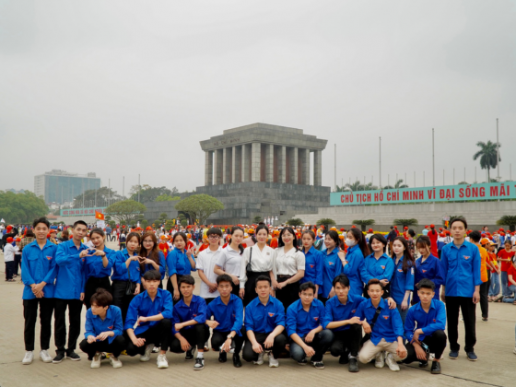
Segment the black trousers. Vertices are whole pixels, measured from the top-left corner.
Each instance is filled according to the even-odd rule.
[[[459,310],[461,310],[463,317],[466,337],[465,340],[465,351],[470,352],[474,350],[474,346],[476,343],[476,304],[474,304],[471,297],[458,297],[446,296],[446,309],[448,328],[448,337],[450,344],[450,349],[453,351],[460,351],[460,346],[458,343]]]
[[[85,291],[84,304],[86,307],[86,309],[90,309],[91,305],[91,298],[98,288],[102,288],[106,290],[111,293],[111,286],[110,281],[108,276],[98,278],[94,277],[90,277],[87,281],[85,287]]]
[[[283,288],[276,290],[276,298],[281,301],[286,309],[294,302],[299,299],[299,288],[300,284],[298,280],[297,282],[289,284]],[[277,279],[278,282],[283,282],[292,277],[290,276],[278,276]]]
[[[438,330],[431,335],[424,338],[423,342],[427,345],[429,349],[429,353],[435,353],[435,359],[440,359],[444,350],[446,346],[447,336],[443,330]],[[407,353],[407,357],[401,362],[408,364],[419,360],[416,355],[416,351],[412,343],[407,343],[406,345]]]
[[[191,350],[194,350],[196,346],[199,349],[204,350],[204,346],[209,336],[209,330],[206,336],[206,324],[195,324],[192,328],[188,329],[183,329],[178,332],[187,340],[191,347]],[[174,353],[183,353],[186,352],[182,350],[180,341],[177,337],[173,336],[171,342],[170,347],[170,351]]]
[[[113,305],[117,306],[121,309],[123,321],[125,322],[126,317],[128,309],[130,303],[134,297],[133,295],[127,295],[125,294],[127,286],[128,281],[124,281],[114,280],[112,284]]]
[[[172,333],[172,323],[170,319],[162,319],[155,325],[151,327],[144,332],[136,335],[137,338],[145,338],[145,343],[142,347],[137,347],[128,336],[127,331],[124,332],[124,335],[126,343],[126,351],[129,356],[134,356],[138,354],[143,355],[148,344],[153,344],[156,346],[160,346],[163,351],[169,350],[168,349]]]
[[[226,332],[222,332],[217,330],[213,330],[211,341],[211,346],[214,351],[220,351],[220,347],[224,344],[227,339],[227,336],[232,332],[230,331]],[[237,334],[233,339],[234,349],[234,354],[239,354],[242,348],[244,340],[244,337]],[[209,337],[209,328],[210,327],[206,326],[207,330],[207,336],[204,337]]]
[[[76,348],[77,342],[81,329],[81,319],[82,301],[75,299],[61,299],[55,298],[55,329],[54,327],[55,344],[58,352],[65,352],[66,336],[67,332],[66,327],[66,319],[65,317],[67,307],[68,309],[69,323],[68,342],[67,351],[72,353]]]
[[[245,284],[245,293],[243,302],[244,306],[246,306],[253,300],[257,297],[257,294],[255,290],[256,286],[255,282],[257,277],[261,275],[264,275],[270,278],[270,273],[268,272],[255,272],[247,271],[246,276],[247,276],[247,280]]]
[[[362,326],[357,324],[352,324],[349,329],[341,331],[333,331],[334,335],[333,341],[329,349],[330,349],[331,355],[335,357],[344,356],[348,354],[357,358],[360,345],[362,338]]]
[[[16,254],[15,256],[14,263],[15,261],[14,274],[18,275],[19,274],[19,270],[21,267],[21,261],[22,255],[20,254]]]
[[[14,272],[15,268],[15,261],[8,261],[10,262],[5,262],[5,278],[6,280],[10,280],[13,279]]]
[[[285,350],[285,345],[287,344],[288,340],[283,332],[274,338],[274,343],[272,349],[273,356],[276,358]],[[252,344],[246,336],[243,352],[243,357],[247,362],[256,361],[258,358],[259,354],[255,352],[252,347]],[[260,333],[254,332],[256,340],[262,347],[265,341],[270,333]],[[266,350],[265,348],[262,349]]]
[[[123,335],[120,335],[115,337],[111,344],[109,343],[108,338],[102,341],[98,341],[90,343],[85,339],[80,342],[79,346],[82,351],[88,354],[88,359],[91,361],[97,352],[104,352],[113,354],[114,357],[118,358],[120,354],[126,347],[126,341]]]
[[[24,314],[25,324],[24,331],[25,351],[34,351],[35,335],[35,328],[37,319],[38,305],[40,310],[40,323],[41,327],[40,332],[40,346],[42,350],[49,350],[51,331],[51,322],[54,309],[54,298],[34,298],[36,299],[23,300]]]
[[[232,281],[231,285],[232,283],[232,291],[231,293],[237,296],[239,296],[240,285],[235,285]]]
[[[172,297],[172,300],[173,304],[177,303],[181,298],[182,300],[182,295],[180,291],[180,297],[177,301],[173,299],[174,295],[174,287],[171,280],[171,276],[167,279],[167,283],[166,287],[167,291],[169,291]],[[180,275],[176,275],[177,277],[177,282],[179,285],[179,281],[182,276]]]
[[[480,285],[479,291],[480,295],[480,306],[483,319],[484,318],[488,318],[488,306],[489,304],[488,299],[488,295],[490,284],[490,272],[488,269],[488,280]]]

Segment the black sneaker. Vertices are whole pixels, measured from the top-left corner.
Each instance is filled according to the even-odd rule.
[[[349,358],[347,354],[343,355],[342,354],[339,358],[339,364],[340,364],[344,365],[349,363]]]
[[[349,367],[348,365],[349,372],[359,372],[358,362],[357,358],[353,358],[349,359]]]
[[[299,365],[304,366],[308,364],[308,362],[306,358],[303,358],[302,360],[298,362]]]
[[[194,370],[202,370],[204,367],[204,358],[198,358],[200,357],[196,358],[194,366]]]
[[[188,360],[193,359],[193,354],[192,350],[187,350],[189,351],[186,351],[185,359]]]
[[[225,363],[227,360],[227,353],[225,352],[220,352],[219,355],[218,361],[222,363]]]
[[[52,361],[52,363],[56,364],[60,363],[64,360],[66,356],[64,351],[60,351],[56,352],[56,355]]]
[[[419,363],[419,367],[422,368],[429,366],[428,365],[428,361],[420,361]]]
[[[324,364],[322,360],[318,361],[312,361],[312,366],[313,364],[314,368],[319,369],[321,370],[325,368]]]
[[[233,354],[233,363],[236,368],[238,368],[242,367],[242,362],[241,364],[240,356],[237,354]]]
[[[472,361],[476,361],[478,359],[476,354],[472,351],[471,352],[467,352],[467,356],[468,360]]]
[[[66,353],[66,357],[67,357],[74,361],[80,361],[81,359],[79,355],[73,351]]]
[[[440,362],[432,361],[431,370],[431,374],[441,374],[441,369]]]

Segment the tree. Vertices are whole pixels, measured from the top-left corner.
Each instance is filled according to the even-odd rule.
[[[253,221],[254,224],[257,224],[263,222],[263,218],[260,216],[255,216],[252,221]]]
[[[133,200],[126,200],[118,202],[112,204],[103,211],[108,215],[115,218],[120,222],[125,222],[125,224],[129,223],[136,220],[140,214],[142,214],[146,211],[146,207],[141,203],[139,203]]]
[[[492,181],[491,180],[490,175],[490,169],[493,169],[497,167],[499,161],[501,161],[501,158],[497,158],[497,155],[499,146],[496,144],[489,141],[486,143],[480,141],[476,144],[481,149],[473,156],[473,160],[480,158],[480,165],[482,169],[487,169],[488,175],[488,182]]]
[[[198,194],[196,195],[192,195],[182,200],[175,205],[176,210],[185,212],[189,214],[192,221],[198,220],[200,224],[205,224],[206,219],[215,212],[220,211],[224,209],[224,205],[217,199],[209,195],[205,194]]]
[[[457,184],[459,185],[467,185],[469,184],[465,181],[462,181]]]
[[[408,188],[410,187],[406,184],[403,184],[403,179],[399,179],[395,184],[394,186],[388,185],[383,187],[383,189],[399,189]]]
[[[515,231],[516,227],[516,216],[504,215],[506,216],[502,216],[496,223],[500,226],[509,226],[510,231],[513,232]]]
[[[102,187],[96,190],[88,190],[74,198],[74,208],[83,208],[83,195],[84,197],[84,207],[91,207],[95,206],[95,202],[100,206],[105,206],[106,203],[119,201],[125,199],[124,197],[120,195],[115,191],[107,187]]]
[[[353,222],[351,223],[361,226],[361,230],[364,231],[367,226],[373,225],[375,224],[375,220],[373,219],[367,219],[363,220],[353,220]]]
[[[394,219],[394,224],[398,225],[402,225],[403,227],[408,226],[406,227],[418,225],[418,223],[417,219],[413,218],[408,218],[410,219]]]
[[[336,223],[333,219],[329,218],[322,218],[317,221],[316,224],[318,226],[324,225],[326,230],[328,230],[330,226],[332,226],[336,225]]]
[[[130,191],[130,199],[137,201],[138,199],[138,191],[140,194],[140,202],[145,203],[157,201],[156,199],[162,195],[166,195],[172,197],[176,196],[178,192],[175,187],[171,190],[163,186],[161,187],[152,187],[148,185],[141,185],[143,186],[133,185]]]
[[[180,196],[173,196],[166,194],[162,194],[155,199],[155,202],[175,201],[181,200]]]
[[[43,198],[36,196],[33,192],[25,191],[22,193],[14,193],[10,191],[0,191],[0,217],[7,221],[6,222],[14,224],[21,223],[31,223],[36,218],[42,217],[48,214],[49,210]]]
[[[286,222],[287,225],[296,227],[297,226],[303,226],[304,224],[304,222],[299,218],[292,218]]]

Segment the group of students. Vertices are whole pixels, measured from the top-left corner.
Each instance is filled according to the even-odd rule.
[[[160,348],[157,358],[158,368],[168,368],[166,352],[186,353],[186,359],[192,359],[197,348],[194,370],[204,369],[204,354],[211,331],[211,348],[219,353],[219,362],[226,362],[227,353],[232,353],[234,366],[241,367],[240,350],[245,361],[262,364],[267,353],[270,367],[278,367],[278,359],[288,349],[292,358],[302,365],[309,362],[318,369],[324,368],[323,355],[328,350],[353,372],[358,372],[358,362],[367,363],[374,359],[376,367],[387,365],[393,371],[399,371],[398,360],[407,363],[419,360],[422,367],[432,360],[432,373],[440,373],[440,360],[446,345],[445,325],[448,318],[449,357],[456,360],[460,348],[457,333],[459,309],[462,309],[466,333],[466,352],[469,360],[475,360],[475,307],[479,300],[481,261],[478,248],[464,239],[467,226],[465,219],[455,219],[450,225],[454,242],[444,247],[441,260],[430,254],[430,239],[422,235],[415,243],[422,256],[416,261],[402,236],[395,238],[392,245],[393,257],[386,255],[387,240],[380,234],[371,234],[368,245],[363,234],[353,227],[345,236],[346,250],[337,232],[330,230],[325,236],[325,251],[314,249],[315,234],[310,229],[302,233],[302,248],[298,249],[296,232],[287,226],[281,230],[276,250],[267,245],[269,228],[260,224],[255,231],[256,244],[243,249],[244,229],[233,226],[229,244],[223,249],[219,244],[223,233],[217,228],[208,229],[207,236],[210,245],[195,258],[185,235],[179,231],[173,237],[174,248],[165,256],[157,247],[155,232],[128,233],[125,250],[115,252],[105,247],[105,235],[101,229],[92,229],[89,234],[93,249],[80,242],[89,230],[82,220],[73,224],[73,238],[57,246],[47,241],[48,222],[44,217],[33,223],[36,240],[23,250],[22,271],[26,353],[23,363],[29,365],[33,361],[34,331],[39,303],[41,323],[41,360],[58,364],[65,358],[81,360],[75,351],[80,331],[80,318],[83,304],[87,307],[85,339],[79,345],[92,361],[91,366],[97,369],[105,351],[116,369],[122,365],[118,355],[124,351],[130,356],[140,355],[140,360],[147,361],[155,346]],[[52,359],[48,353],[51,321],[54,310],[56,356]],[[200,296],[193,295],[195,284],[191,271],[197,271],[201,280]],[[65,313],[69,309],[70,329],[66,343]],[[167,283],[164,291],[163,280],[168,271]]]

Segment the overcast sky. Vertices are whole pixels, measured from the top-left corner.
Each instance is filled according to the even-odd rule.
[[[204,184],[204,155],[198,142],[234,127],[259,122],[295,127],[329,141],[323,156],[323,185],[333,186],[333,146],[337,144],[337,184],[358,178],[378,183],[378,136],[382,136],[382,183],[393,182],[397,173],[413,187],[415,171],[417,187],[423,184],[423,170],[429,186],[432,172],[431,127],[436,129],[436,184],[442,185],[443,167],[446,171],[446,184],[451,184],[454,166],[457,180],[474,181],[476,141],[496,140],[495,118],[500,119],[501,177],[509,180],[509,166],[512,162],[516,176],[516,1],[495,0],[367,1],[282,0],[186,1],[40,1],[0,0],[0,189],[34,189],[33,177],[55,168],[79,173],[94,172],[121,194],[122,176],[126,177],[126,194],[141,173],[141,184],[191,190]],[[477,180],[485,179],[485,172],[477,168]]]

